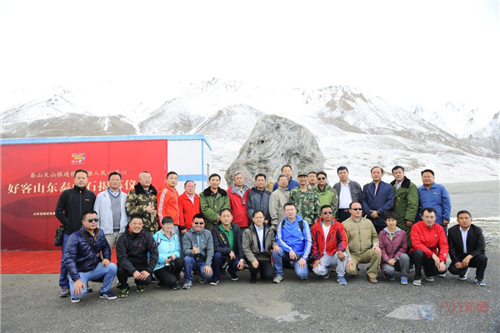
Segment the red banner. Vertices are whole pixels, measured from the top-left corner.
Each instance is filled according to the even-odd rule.
[[[83,169],[89,173],[89,181],[87,188],[97,194],[107,188],[108,173],[115,171],[121,172],[123,178],[122,190],[127,193],[137,182],[139,173],[146,170],[152,174],[154,187],[158,188],[163,184],[168,164],[167,140],[133,140],[127,141],[54,143],[1,145],[2,168],[1,173],[1,250],[37,250],[58,249],[53,244],[56,229],[60,224],[54,214],[57,201],[63,190],[73,187],[74,170]]]

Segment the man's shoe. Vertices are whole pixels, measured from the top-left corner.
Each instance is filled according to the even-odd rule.
[[[430,282],[434,282],[434,280],[435,280],[433,276],[427,276],[426,274],[425,279]]]
[[[237,273],[233,273],[232,275],[231,273],[231,280],[233,281],[237,281],[239,279],[237,275],[235,274]]]
[[[201,277],[199,279],[199,283],[204,284],[206,283],[206,279]]]
[[[140,293],[145,291],[145,285],[137,285],[136,288],[136,292],[139,292]]]
[[[128,296],[130,288],[128,287],[126,288],[121,288],[120,291],[119,297],[122,298],[124,298]]]
[[[178,290],[180,289],[180,285],[178,281],[176,281],[174,285],[172,287],[173,290]]]
[[[475,281],[476,285],[481,286],[486,286],[486,284],[484,280],[485,279],[481,279],[475,278]]]
[[[413,281],[413,285],[417,286],[421,286],[421,279],[416,279]]]
[[[394,282],[396,280],[394,275],[389,275],[391,276],[388,276],[389,281]]]
[[[277,283],[278,284],[283,280],[283,276],[279,275],[278,275],[274,277],[273,282],[273,283]]]
[[[215,281],[215,280],[211,282],[210,281],[210,285],[215,286],[219,283],[219,281]]]
[[[62,288],[59,296],[61,298],[69,297],[71,295],[70,290],[69,288]]]
[[[374,284],[378,283],[378,280],[375,278],[369,277],[371,276],[367,276],[367,280],[371,283]]]
[[[355,275],[351,274],[351,278],[357,278],[358,276],[358,274],[353,274]]]
[[[304,276],[306,277],[301,277],[301,280],[307,280],[308,278],[308,276]]]
[[[408,285],[408,279],[406,277],[402,277],[401,280],[401,285]]]
[[[468,267],[464,275],[459,275],[458,279],[462,281],[463,281],[467,280],[469,269]]]
[[[328,272],[327,274],[326,274],[320,277],[322,277],[322,279],[328,279],[330,275],[329,274]]]
[[[81,299],[79,298],[75,298],[71,297],[71,301],[72,303],[76,303],[80,302]]]
[[[258,281],[254,278],[251,278],[250,281],[251,284],[254,284]]]
[[[106,292],[108,293],[100,293],[99,297],[105,299],[112,300],[117,298],[117,296],[110,291]]]
[[[337,279],[338,283],[342,285],[347,285],[347,282],[344,276],[338,276]]]
[[[158,282],[155,284],[156,288],[162,288],[163,287],[160,282]]]
[[[93,290],[89,285],[87,281],[87,293],[89,293],[93,292]]]
[[[182,287],[182,289],[186,289],[187,290],[191,288],[193,284],[192,285],[192,281],[186,281]]]
[[[437,275],[439,278],[445,278],[446,276],[446,270],[445,272]]]

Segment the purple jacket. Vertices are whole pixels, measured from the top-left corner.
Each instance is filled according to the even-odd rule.
[[[387,260],[394,258],[399,258],[402,254],[406,253],[407,247],[407,237],[406,232],[398,228],[397,227],[391,242],[390,235],[387,227],[379,233],[379,246],[382,252],[381,265],[381,270],[383,271]]]

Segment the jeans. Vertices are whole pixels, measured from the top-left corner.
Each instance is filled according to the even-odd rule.
[[[213,266],[213,277],[214,281],[218,281],[220,280],[221,270],[222,265],[224,261],[224,256],[219,252],[215,252],[213,259],[212,268]],[[237,266],[240,260],[239,256],[237,255],[236,254],[235,259],[229,261],[228,271],[232,277],[238,270]]]
[[[101,262],[94,269],[88,272],[78,272],[80,276],[80,280],[84,285],[81,295],[74,295],[74,288],[75,280],[74,282],[68,274],[71,295],[73,299],[80,299],[86,294],[87,290],[87,283],[90,279],[90,281],[99,279],[104,277],[102,285],[100,289],[100,293],[106,293],[111,290],[113,281],[117,273],[117,267],[115,263],[110,263],[105,267]]]
[[[272,256],[276,273],[277,276],[283,276],[283,260],[288,261],[290,260],[289,253],[284,251],[281,247],[279,251],[279,252],[274,251],[272,252]],[[303,267],[299,267],[298,262],[298,260],[293,260],[295,273],[299,278],[306,278],[308,275],[308,269],[307,264]]]
[[[334,255],[330,256],[331,255],[326,254],[321,257],[319,265],[315,268],[313,268],[313,272],[317,275],[322,276],[326,276],[328,273],[329,275],[330,267],[333,266],[336,268],[336,272],[338,277],[342,277],[345,275],[345,271],[347,255],[344,253],[346,259],[342,262],[338,257],[338,250]]]
[[[60,270],[59,286],[64,289],[65,288],[70,288],[70,286],[68,276],[68,271],[65,265],[64,260],[65,259],[64,254],[66,245],[70,235],[64,234],[63,235],[63,242],[61,247],[62,253],[61,263]]]
[[[206,279],[212,277],[213,273],[212,271],[209,275],[208,275],[204,273],[204,267],[206,266],[206,262],[198,262],[191,256],[185,256],[184,261],[184,266],[185,274],[184,279],[187,283],[187,281],[192,281],[192,277],[191,272],[193,271],[193,267],[199,273],[201,277]]]

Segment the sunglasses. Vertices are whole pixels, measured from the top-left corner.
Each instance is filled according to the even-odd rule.
[[[319,180],[325,180],[327,178],[324,177],[320,177],[322,178],[316,178]]]
[[[93,218],[86,220],[91,223],[93,222],[97,222],[100,220],[98,218],[94,218],[92,219]]]
[[[351,208],[351,210],[356,211],[360,211],[363,209],[361,208]]]
[[[331,211],[327,211],[322,213],[324,214],[322,215],[330,215],[334,213]]]
[[[197,225],[202,225],[205,223],[203,222],[195,222],[192,224]]]

